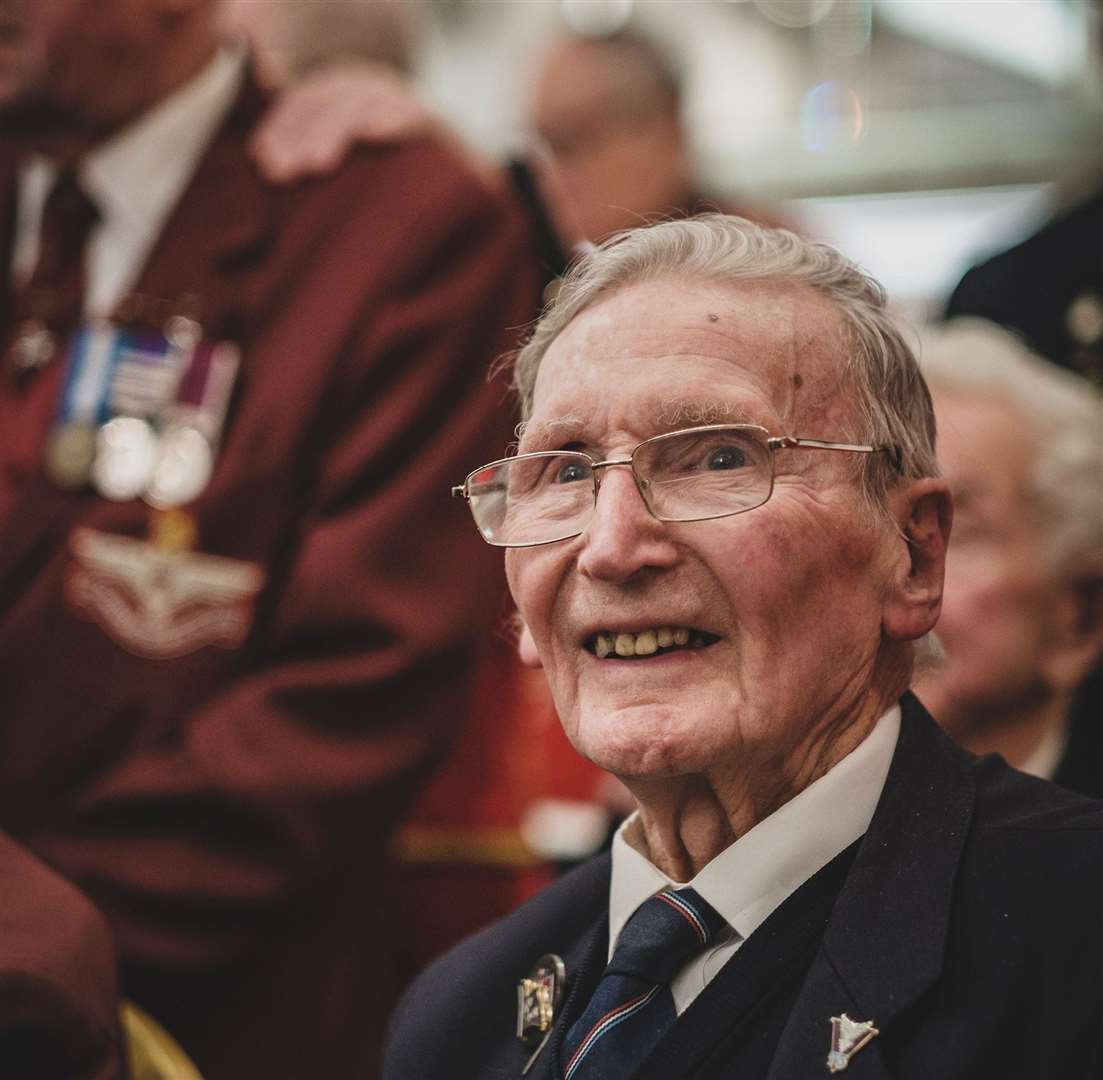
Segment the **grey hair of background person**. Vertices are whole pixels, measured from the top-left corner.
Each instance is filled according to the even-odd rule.
[[[1058,571],[1087,557],[1103,557],[1103,395],[1089,381],[1034,354],[1014,333],[983,319],[961,318],[923,330],[920,335],[920,367],[931,386],[939,392],[1000,397],[1020,415],[1025,425],[1023,435],[1033,443],[1036,451],[1028,477],[1029,495],[1043,541],[1043,551],[1052,568]]]
[[[799,436],[844,439],[899,448],[899,471],[894,468],[889,454],[860,455],[863,489],[872,508],[883,509],[885,495],[900,476],[912,478],[939,475],[935,449],[935,424],[930,395],[911,349],[886,311],[884,288],[832,247],[804,239],[789,230],[767,228],[732,215],[706,214],[619,233],[580,258],[567,273],[558,292],[513,360],[513,382],[524,420],[531,415],[536,377],[545,353],[560,332],[583,311],[616,290],[632,284],[669,277],[737,286],[751,281],[810,286],[834,304],[842,315],[845,339],[838,343],[839,365],[854,386],[861,430],[838,432],[788,432]]]

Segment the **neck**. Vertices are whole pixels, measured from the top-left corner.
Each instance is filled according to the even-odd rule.
[[[665,875],[678,882],[688,882],[727,847],[830,770],[868,736],[882,715],[900,695],[868,695],[854,706],[800,727],[805,734],[798,745],[784,753],[758,754],[746,750],[738,760],[710,773],[658,780],[624,779],[639,804],[639,829],[634,838],[635,844]]]

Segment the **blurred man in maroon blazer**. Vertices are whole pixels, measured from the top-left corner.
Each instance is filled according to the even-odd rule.
[[[0,823],[76,881],[108,916],[121,956],[124,990],[176,1036],[207,1078],[373,1076],[381,1028],[397,983],[402,927],[386,901],[383,865],[389,835],[425,773],[445,748],[465,709],[470,651],[496,613],[500,570],[444,494],[458,472],[500,446],[510,426],[484,373],[533,310],[537,286],[518,214],[433,136],[359,149],[323,178],[282,186],[260,178],[246,146],[266,103],[243,56],[217,42],[211,0],[67,0],[7,4],[0,58],[0,190],[12,211],[4,221],[3,371],[0,380]]]
[[[0,1077],[22,1080],[112,1080],[124,1076],[120,1039],[115,964],[110,938],[101,916],[78,891],[0,832],[0,1005]]]

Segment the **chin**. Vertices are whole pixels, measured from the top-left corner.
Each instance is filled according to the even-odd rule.
[[[601,768],[622,778],[660,779],[700,772],[707,763],[707,747],[700,737],[703,727],[688,717],[686,712],[669,706],[636,706],[617,710],[604,711],[594,717],[580,716],[577,729],[570,737],[577,751]]]

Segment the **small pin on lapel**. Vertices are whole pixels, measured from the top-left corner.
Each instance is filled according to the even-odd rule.
[[[553,1027],[557,1009],[563,997],[566,983],[566,972],[563,960],[555,954],[546,954],[538,959],[531,973],[519,981],[517,991],[518,1009],[516,1035],[527,1049],[533,1051],[522,1072],[522,1076],[527,1074],[547,1042]]]
[[[839,1016],[831,1018],[831,1046],[826,1062],[828,1071],[833,1074],[843,1071],[848,1067],[851,1057],[869,1043],[879,1032],[872,1021],[854,1021],[845,1012]]]

